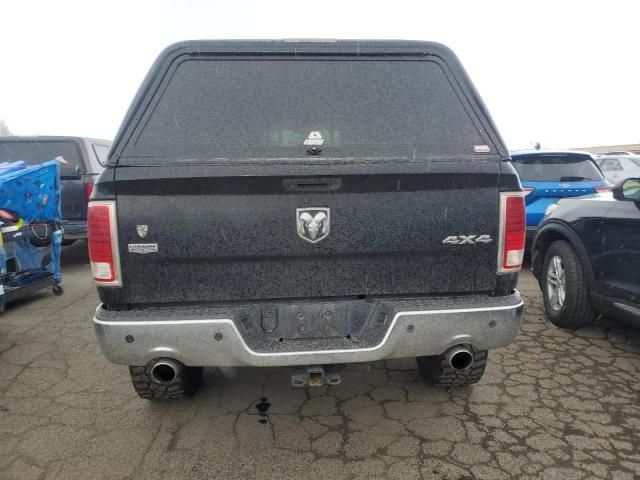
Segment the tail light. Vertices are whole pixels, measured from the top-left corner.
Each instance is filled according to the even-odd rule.
[[[96,284],[100,286],[121,286],[121,280],[119,253],[116,223],[116,206],[114,201],[91,201],[88,206],[88,248],[92,275]]]
[[[520,270],[524,256],[525,238],[525,215],[524,194],[519,192],[517,193],[500,193],[500,208],[499,242],[498,257],[498,273],[516,272]]]
[[[94,186],[94,184],[90,182],[86,182],[88,183],[85,183],[85,193],[86,201],[89,202]]]
[[[594,187],[595,192],[598,193],[611,192],[612,190],[612,186],[610,185],[606,185],[608,186],[604,186]]]
[[[530,194],[535,190],[535,188],[529,187],[522,187],[522,192],[523,190],[524,197],[526,197]]]

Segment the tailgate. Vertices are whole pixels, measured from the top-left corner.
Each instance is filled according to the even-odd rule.
[[[232,300],[385,295],[408,296],[428,293],[493,291],[495,284],[497,242],[468,244],[442,243],[448,237],[462,235],[487,235],[497,240],[499,199],[496,183],[497,163],[476,163],[476,174],[461,173],[460,161],[440,164],[427,163],[411,166],[412,173],[354,173],[371,167],[350,168],[351,172],[333,176],[216,176],[216,168],[142,168],[117,170],[118,198],[117,205],[124,298],[125,303],[207,302]],[[143,253],[148,244],[157,244],[157,252]]]

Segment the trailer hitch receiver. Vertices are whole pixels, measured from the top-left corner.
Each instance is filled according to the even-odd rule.
[[[341,377],[335,368],[319,366],[308,366],[294,369],[291,373],[291,382],[292,386],[301,388],[309,386],[312,387],[318,387],[324,385],[337,385],[341,383]]]

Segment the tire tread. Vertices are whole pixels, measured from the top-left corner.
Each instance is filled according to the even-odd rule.
[[[541,280],[541,285],[545,309],[551,322],[560,328],[575,329],[593,324],[596,318],[596,313],[591,304],[589,287],[581,260],[569,242],[563,240],[559,240],[552,243],[545,254]],[[566,288],[565,304],[562,310],[557,312],[550,308],[546,285],[546,278],[549,262],[554,255],[561,256],[565,270]]]
[[[452,387],[458,387],[475,384],[479,382],[483,375],[488,361],[488,350],[478,350],[471,348],[474,356],[473,363],[470,368],[463,370],[457,370],[450,366],[443,355],[420,357],[416,358],[419,371],[427,384],[435,386]]]
[[[183,398],[192,396],[198,389],[200,385],[203,371],[203,367],[184,367],[180,375],[174,381],[165,384],[161,384],[154,381],[151,375],[151,369],[158,359],[154,359],[146,366],[129,366],[131,380],[135,391],[140,398],[152,400],[170,400]]]

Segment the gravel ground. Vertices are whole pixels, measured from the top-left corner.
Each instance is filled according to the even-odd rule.
[[[559,330],[545,319],[538,285],[528,271],[522,273],[519,287],[527,302],[522,333],[511,347],[491,352],[487,373],[478,386],[450,391],[425,386],[419,379],[412,359],[348,366],[340,386],[304,390],[292,389],[285,369],[206,369],[202,390],[192,399],[170,403],[152,403],[139,399],[131,388],[127,367],[111,365],[99,354],[90,320],[98,301],[90,276],[83,242],[64,249],[64,295],[56,298],[47,290],[18,305],[10,306],[0,320],[0,479],[184,478],[244,479],[387,478],[410,479],[573,479],[604,478],[622,480],[640,479],[640,331],[605,319],[599,325],[573,332]]]

